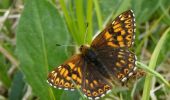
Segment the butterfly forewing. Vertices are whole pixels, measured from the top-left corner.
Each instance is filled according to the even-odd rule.
[[[49,83],[56,88],[68,90],[68,89],[73,90],[75,89],[75,86],[74,81],[76,84],[76,86],[80,87],[82,83],[82,69],[84,61],[83,60],[81,56],[82,55],[75,55],[72,57],[67,61],[63,64],[61,65],[57,68],[51,72],[49,73],[47,81],[49,82],[47,83]]]
[[[97,49],[104,46],[109,46],[115,48],[122,48],[126,47],[129,48],[134,42],[135,36],[134,34],[136,29],[134,28],[136,27],[135,22],[135,18],[132,10],[129,10],[121,14],[112,21],[112,23],[107,26],[106,27],[94,40],[91,45],[93,48],[97,48]]]

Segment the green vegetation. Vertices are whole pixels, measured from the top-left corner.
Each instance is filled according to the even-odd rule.
[[[136,19],[136,37],[133,49],[138,58],[138,67],[142,69],[146,72],[146,75],[138,80],[134,79],[134,82],[130,88],[114,88],[114,90],[101,100],[114,100],[112,99],[125,100],[148,100],[152,99],[163,100],[167,100],[170,95],[170,22],[170,4],[169,0],[4,0],[0,2],[0,100],[19,100],[23,99],[30,100],[36,99],[45,100],[82,100],[86,99],[82,97],[80,91],[65,91],[52,88],[46,82],[48,73],[61,64],[68,58],[77,51],[77,47],[85,43],[90,44],[94,35],[99,31],[101,31],[107,23],[121,13],[129,9],[134,11]],[[56,46],[56,44],[65,45],[77,45],[76,47]]]

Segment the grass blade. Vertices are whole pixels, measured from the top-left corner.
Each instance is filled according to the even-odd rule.
[[[150,70],[151,69],[155,69],[157,61],[161,48],[162,47],[164,42],[166,38],[168,33],[169,33],[170,29],[170,28],[168,28],[160,39],[158,43],[155,48],[155,49],[151,57],[151,59],[149,65]],[[145,81],[143,94],[142,99],[143,100],[149,100],[151,86],[152,76],[151,74],[147,74]]]

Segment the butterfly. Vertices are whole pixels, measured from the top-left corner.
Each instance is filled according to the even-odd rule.
[[[112,87],[113,86],[109,83],[112,81],[119,84],[121,83],[125,83],[132,76],[133,76],[137,68],[135,65],[136,65],[136,61],[137,59],[134,53],[129,50],[133,45],[134,43],[136,29],[135,18],[134,14],[132,10],[129,10],[124,12],[118,16],[109,24],[106,27],[92,42],[90,46],[88,45],[82,45],[80,48],[80,54],[76,54],[48,74],[48,77],[47,82],[52,86],[55,88],[74,91],[73,90],[78,87],[83,92],[85,97],[89,99],[98,99],[111,91]]]

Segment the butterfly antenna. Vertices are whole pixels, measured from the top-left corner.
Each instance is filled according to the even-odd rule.
[[[88,25],[88,23],[86,23],[86,29],[84,39],[84,45],[86,43],[87,37]]]
[[[58,44],[57,42],[56,46],[60,46],[67,47],[76,47],[76,45],[68,45]]]

